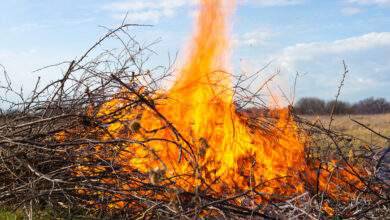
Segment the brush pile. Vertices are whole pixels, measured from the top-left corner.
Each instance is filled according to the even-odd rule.
[[[167,66],[150,67],[149,59],[155,53],[151,48],[154,44],[143,45],[137,42],[128,30],[133,25],[124,25],[110,31],[78,59],[45,68],[65,67],[63,77],[46,85],[37,82],[34,90],[28,97],[13,89],[7,77],[1,88],[3,93],[2,100],[9,108],[0,117],[0,208],[23,210],[30,216],[39,210],[50,210],[52,217],[79,218],[154,219],[158,218],[187,219],[209,218],[220,219],[254,219],[271,218],[323,219],[328,217],[353,218],[371,218],[389,216],[389,176],[388,172],[389,153],[367,143],[356,146],[357,137],[351,137],[333,131],[330,126],[309,123],[289,113],[300,126],[302,136],[313,137],[305,141],[306,154],[304,163],[318,176],[312,178],[302,173],[292,178],[301,180],[305,189],[303,193],[289,195],[267,194],[268,190],[262,191],[273,180],[251,183],[255,178],[252,174],[242,173],[250,187],[237,189],[232,192],[217,193],[206,186],[199,163],[191,162],[195,172],[185,174],[200,181],[190,190],[178,184],[178,177],[167,179],[167,170],[160,167],[146,172],[132,167],[127,160],[140,148],[147,148],[157,141],[164,141],[176,145],[180,154],[176,161],[188,161],[192,158],[202,158],[209,147],[208,139],[188,140],[182,133],[157,107],[162,100],[169,99],[161,92],[174,71],[172,60]],[[263,103],[260,91],[253,93],[247,82],[253,80],[253,76],[237,76],[234,90],[237,113],[247,120],[248,127],[266,132],[273,130],[279,115],[271,114]],[[175,139],[156,140],[150,137],[131,139],[124,135],[112,134],[109,126],[119,121],[127,126],[122,126],[119,134],[135,133],[144,128],[137,114],[143,111],[151,112],[164,123],[160,130],[167,129],[174,135]],[[122,100],[121,105],[102,114],[102,108],[114,100]],[[329,187],[320,186],[319,179],[327,176]],[[159,154],[148,148],[154,160],[158,160]],[[132,152],[125,147],[133,143],[137,148]],[[192,152],[194,143],[200,145],[198,152]],[[143,132],[157,133],[158,129]],[[106,49],[116,44],[117,49]],[[289,178],[281,175],[278,179]]]

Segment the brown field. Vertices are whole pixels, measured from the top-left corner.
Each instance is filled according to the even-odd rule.
[[[376,132],[386,137],[390,137],[390,114],[380,114],[378,115],[350,115],[333,116],[334,120],[332,123],[332,129],[339,132],[356,137],[363,140],[368,143],[378,146],[384,147],[390,145],[385,139],[380,137],[357,123],[351,120],[351,118],[365,125]],[[328,125],[330,120],[330,116],[302,116],[313,123],[322,123],[326,128]]]

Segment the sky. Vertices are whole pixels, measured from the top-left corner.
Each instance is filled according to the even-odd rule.
[[[350,71],[347,76],[340,99],[352,102],[368,97],[383,97],[390,100],[390,0],[239,0],[232,21],[231,35],[232,43],[232,71],[242,73],[252,73],[271,63],[259,79],[263,80],[276,71],[280,71],[279,83],[290,93],[295,75],[299,73],[296,89],[294,94],[296,98],[310,96],[329,100],[335,97],[343,69],[342,60],[346,62]],[[32,72],[41,67],[78,57],[106,32],[105,27],[114,27],[121,23],[127,12],[127,23],[151,24],[151,27],[141,27],[131,30],[138,41],[152,42],[159,40],[153,49],[159,54],[153,58],[153,63],[166,65],[168,54],[183,53],[183,47],[190,38],[197,7],[196,0],[39,0],[2,0],[0,6],[0,64],[4,66],[16,86],[23,86],[28,92],[33,86],[33,82],[39,76],[49,80],[59,76],[60,71]],[[0,77],[0,83],[4,83],[4,78]]]

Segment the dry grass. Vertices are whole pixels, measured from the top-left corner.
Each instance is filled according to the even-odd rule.
[[[385,136],[390,137],[390,114],[380,114],[376,115],[346,115],[334,116],[334,120],[332,123],[332,129],[339,132],[356,137],[362,140],[362,142],[371,143],[369,144],[384,147],[389,145],[386,140],[374,134],[367,129],[351,120],[351,118],[363,124],[377,132]],[[330,116],[302,116],[306,119],[314,123],[322,123],[326,128],[328,125],[330,120]]]

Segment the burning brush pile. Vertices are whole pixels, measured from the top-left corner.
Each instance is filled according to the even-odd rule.
[[[9,103],[15,111],[3,116],[0,131],[0,207],[26,210],[29,214],[38,209],[49,209],[55,215],[71,217],[90,216],[101,218],[135,218],[139,219],[172,218],[202,218],[229,219],[288,218],[319,219],[333,216],[348,217],[378,217],[388,215],[388,182],[378,175],[383,160],[370,145],[363,145],[350,155],[354,138],[341,135],[324,126],[311,125],[294,116],[290,109],[265,109],[259,94],[265,83],[254,93],[250,87],[255,76],[235,76],[227,71],[229,48],[227,20],[229,8],[222,0],[204,1],[200,5],[196,30],[189,47],[187,58],[179,68],[169,67],[148,68],[148,59],[153,53],[151,46],[138,43],[129,32],[133,25],[123,25],[109,32],[78,59],[65,64],[67,68],[62,78],[45,86],[37,84],[32,94],[26,98],[11,88],[10,83],[3,87],[6,93],[19,95],[22,101]],[[105,50],[104,46],[107,41],[120,42],[120,49]],[[164,89],[174,74],[172,85]],[[244,106],[251,106],[251,112]]]

